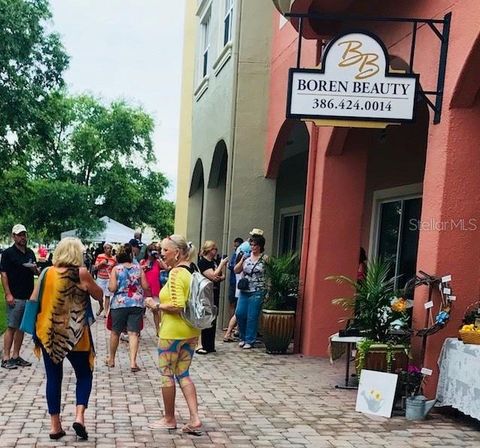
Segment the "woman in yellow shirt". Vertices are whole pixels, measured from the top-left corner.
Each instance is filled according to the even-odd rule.
[[[160,292],[160,305],[151,298],[147,298],[144,303],[150,308],[162,311],[158,345],[159,363],[161,374],[161,383],[164,406],[164,417],[159,421],[150,424],[149,429],[165,429],[172,430],[178,428],[175,416],[175,377],[188,404],[190,415],[189,422],[181,429],[185,434],[202,435],[202,424],[199,417],[196,389],[189,375],[189,369],[198,340],[201,331],[188,325],[181,315],[189,296],[192,269],[190,265],[195,253],[195,247],[186,241],[184,237],[179,235],[173,235],[161,241],[161,255],[164,262],[171,268],[167,282]]]

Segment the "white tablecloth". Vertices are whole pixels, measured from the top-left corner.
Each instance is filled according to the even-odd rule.
[[[480,345],[465,344],[455,338],[449,338],[445,340],[438,362],[440,370],[440,374],[437,389],[438,406],[451,406],[470,416],[480,420]]]

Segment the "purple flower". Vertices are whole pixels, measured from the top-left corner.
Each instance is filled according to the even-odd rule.
[[[413,365],[408,365],[407,370],[408,373],[411,374],[416,374],[421,373],[421,371],[417,366]]]

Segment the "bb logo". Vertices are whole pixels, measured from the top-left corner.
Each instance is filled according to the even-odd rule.
[[[354,40],[339,42],[338,45],[345,45],[345,50],[338,65],[340,67],[346,67],[354,65],[358,65],[358,73],[354,78],[359,80],[368,78],[378,73],[380,69],[378,65],[375,63],[379,58],[378,54],[372,53],[363,53],[359,50],[362,48],[362,42]]]

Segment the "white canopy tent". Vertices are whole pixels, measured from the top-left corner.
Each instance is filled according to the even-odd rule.
[[[104,216],[99,220],[104,222],[105,226],[104,230],[96,234],[93,235],[88,239],[94,242],[126,243],[134,237],[135,230],[124,225],[113,219],[106,216]],[[77,231],[75,229],[67,231],[61,233],[61,237],[62,239],[69,236],[77,236]],[[151,238],[147,235],[142,235],[142,242],[148,244],[151,242]]]

